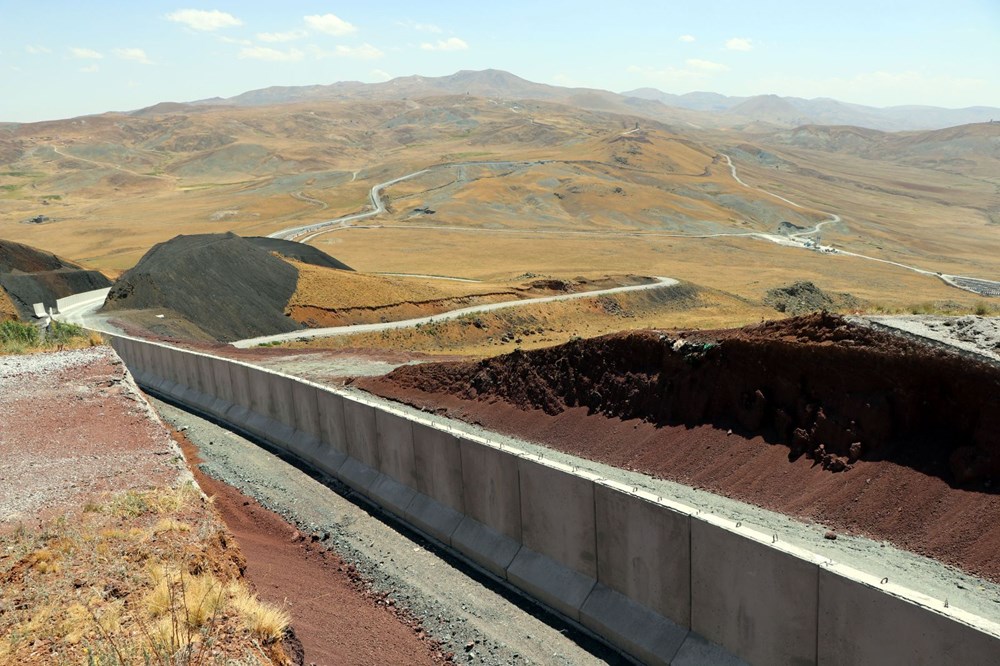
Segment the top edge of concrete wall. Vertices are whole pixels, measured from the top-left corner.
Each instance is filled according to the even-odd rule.
[[[387,400],[357,395],[358,393],[318,383],[254,364],[130,336],[107,334],[112,337],[164,348],[183,353],[214,358],[293,380],[356,402],[398,415],[425,426],[450,434],[467,441],[505,452],[608,487],[678,513],[689,515],[694,518],[828,570],[837,575],[877,590],[1000,639],[1000,623],[950,605],[913,589],[877,577],[804,548],[783,541],[774,534],[762,532],[751,525],[725,518],[627,484],[610,479],[582,467],[562,463],[511,445],[493,441],[479,435],[440,422],[413,411],[386,404]]]

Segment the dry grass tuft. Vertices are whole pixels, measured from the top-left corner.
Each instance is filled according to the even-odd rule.
[[[240,618],[245,627],[255,636],[265,643],[272,643],[281,639],[291,622],[291,618],[286,610],[260,600],[241,582],[231,583],[227,588],[229,599],[229,606]]]
[[[0,599],[19,599],[17,606],[0,606],[0,664],[71,664],[189,666],[200,664],[288,664],[279,642],[288,624],[288,614],[258,602],[239,580],[240,555],[231,549],[231,538],[220,542],[217,536],[224,527],[196,486],[187,485],[121,493],[90,500],[71,516],[62,516],[33,526],[21,525],[0,532],[0,579]]]

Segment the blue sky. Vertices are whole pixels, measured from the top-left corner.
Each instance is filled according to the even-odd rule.
[[[832,0],[676,1],[640,2],[509,0],[502,2],[326,2],[290,0],[279,2],[85,2],[0,0],[0,121],[31,121],[138,108],[163,101],[189,101],[274,85],[326,84],[342,80],[379,81],[410,74],[440,76],[462,69],[499,68],[538,82],[622,90],[649,86],[676,93],[706,90],[732,95],[775,94],[836,99],[870,105],[926,104],[951,107],[1000,104],[1000,0]]]

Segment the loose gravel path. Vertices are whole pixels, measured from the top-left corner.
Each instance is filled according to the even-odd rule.
[[[543,612],[513,593],[440,553],[416,535],[405,530],[332,479],[314,477],[246,439],[162,401],[151,400],[162,417],[198,446],[204,473],[234,487],[295,524],[302,533],[325,535],[324,542],[389,598],[423,620],[423,627],[463,664],[551,664],[555,665],[626,664],[623,658]]]

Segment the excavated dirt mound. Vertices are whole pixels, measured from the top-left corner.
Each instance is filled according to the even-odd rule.
[[[22,320],[29,320],[34,316],[33,304],[42,302],[47,310],[56,306],[56,300],[73,294],[105,288],[111,286],[111,281],[98,271],[66,269],[25,274],[0,274],[0,286],[6,293],[16,308]]]
[[[296,288],[299,273],[292,265],[233,233],[180,236],[155,246],[141,258],[137,265],[122,275],[115,283],[102,311],[133,310],[164,308],[180,313],[201,329],[223,342],[296,330],[302,327],[284,315],[285,306]]]
[[[6,294],[6,298],[0,300],[11,302],[21,320],[31,320],[33,316],[33,304],[42,302],[47,309],[55,306],[56,300],[76,293],[109,287],[112,282],[99,272],[84,270],[78,265],[60,258],[53,254],[23,244],[0,240],[0,287]],[[0,310],[6,310],[8,306],[4,303]]]
[[[1000,371],[995,367],[847,322],[834,315],[818,314],[736,330],[697,332],[634,331],[470,363],[449,363],[401,367],[385,377],[359,380],[362,388],[427,409],[441,411],[600,461],[699,486],[766,507],[897,542],[904,547],[1000,580],[1000,500],[994,482],[1000,478]]]
[[[354,269],[317,248],[301,243],[281,239],[265,237],[247,237],[246,240],[255,246],[269,252],[276,253],[285,258],[316,266],[344,270],[353,271]]]
[[[64,260],[51,253],[19,243],[0,239],[0,273],[31,273],[43,271],[49,271],[67,268],[74,269],[81,269],[79,265]]]
[[[764,304],[772,307],[779,312],[787,313],[791,315],[800,315],[818,311],[825,311],[857,308],[861,302],[849,293],[840,293],[828,294],[809,281],[800,281],[789,285],[770,289],[765,295]]]

